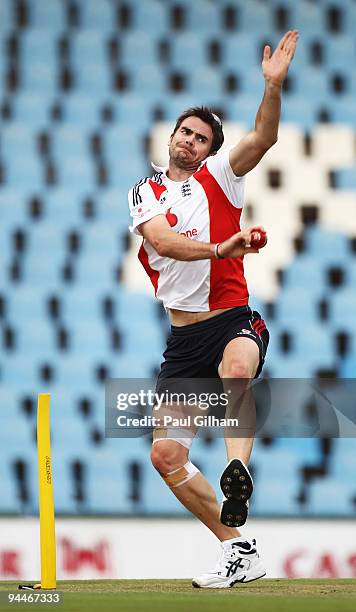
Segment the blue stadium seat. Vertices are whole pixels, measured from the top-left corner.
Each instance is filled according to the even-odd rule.
[[[15,6],[11,0],[3,0],[0,4],[0,22],[2,25],[2,29],[4,32],[12,30],[15,24]]]
[[[308,99],[308,105],[305,104],[305,95],[290,95],[283,100],[281,117],[283,122],[297,124],[305,130],[308,131],[312,130],[317,120],[318,107],[320,106],[320,99],[319,101],[314,98]]]
[[[330,107],[331,119],[333,123],[347,124],[356,127],[356,109],[354,103],[354,97],[351,95],[347,96],[343,96],[336,99],[334,98],[333,104]]]
[[[91,359],[88,359],[89,355],[87,353],[85,360],[83,357],[83,352],[73,353],[69,355],[63,356],[57,365],[57,375],[56,382],[61,385],[66,385],[69,387],[86,387],[91,388],[95,382],[94,375],[94,357],[92,354]],[[56,357],[54,354],[52,361],[56,364]]]
[[[352,355],[348,356],[341,362],[339,374],[341,378],[355,378],[356,368],[356,355],[354,352]]]
[[[141,96],[139,92],[135,93],[128,92],[128,93],[123,92],[118,96],[113,97],[110,101],[115,113],[116,124],[127,125],[135,125],[136,129],[148,131],[152,126],[152,110],[146,99]]]
[[[134,184],[143,177],[148,175],[152,175],[152,169],[148,167],[148,163],[143,158],[142,153],[138,154],[138,156],[128,157],[126,152],[122,150],[122,158],[118,153],[113,157],[109,158],[107,162],[107,166],[109,173],[109,182],[110,188],[116,188],[128,192]],[[127,146],[132,149],[139,145],[136,143],[132,142]],[[114,148],[112,154],[114,156]],[[125,159],[125,163],[121,162]]]
[[[51,256],[55,257],[62,253],[64,257],[65,249],[65,228],[61,227],[59,228],[57,224],[46,220],[44,220],[32,227],[29,236],[29,254],[40,257],[45,255],[51,257]]]
[[[192,93],[184,93],[171,94],[167,94],[163,103],[165,114],[165,119],[168,121],[175,122],[178,116],[185,110],[190,107],[198,105],[203,104],[211,103],[211,100],[216,98],[215,92],[213,92],[209,100],[203,98]]]
[[[51,433],[55,445],[60,449],[65,449],[70,450],[74,453],[80,455],[80,453],[89,450],[90,446],[89,430],[86,423],[84,423],[79,417],[74,417],[74,416],[67,418],[59,411],[52,410],[51,415]]]
[[[44,284],[50,287],[54,287],[59,284],[61,277],[61,267],[64,262],[64,255],[60,252],[52,250],[46,253],[43,249],[40,253],[31,253],[27,255],[24,266],[24,276],[27,283],[34,286],[43,286]]]
[[[325,286],[325,273],[321,266],[321,262],[315,259],[315,257],[307,253],[299,255],[292,262],[283,272],[283,286],[287,289],[299,289],[303,290],[308,289],[315,295],[320,295]]]
[[[330,70],[340,71],[344,73],[346,67],[346,74],[348,73],[347,69],[347,65],[345,65],[345,59],[348,58],[346,62],[354,62],[356,58],[356,52],[355,41],[350,35],[339,34],[336,36],[331,36],[329,37],[325,46],[326,64]]]
[[[297,322],[293,330],[293,327],[288,328],[294,332],[292,341],[293,345],[294,353],[299,355],[302,359],[306,353],[309,357],[313,355],[317,356],[321,354],[325,357],[332,359],[335,350],[333,337],[325,325],[315,323],[303,324],[302,330]]]
[[[248,66],[251,70],[260,65],[260,57],[258,57],[257,46],[255,37],[247,33],[241,33],[237,36],[235,32],[226,36],[223,42],[223,65],[225,70],[234,71],[238,71],[243,70],[245,75],[245,69],[246,71]]]
[[[2,126],[1,137],[1,151],[4,158],[12,161],[12,158],[17,158],[34,156],[36,152],[36,139],[34,131],[25,124],[21,123],[9,123]]]
[[[149,321],[151,325],[155,321],[159,326],[159,322],[157,316],[157,304],[154,298],[144,293],[130,291],[123,287],[118,298],[119,312],[123,318],[122,322],[124,326],[126,313],[130,312],[137,322],[144,321]]]
[[[330,306],[330,318],[333,323],[346,327],[354,328],[354,323],[352,318],[350,319],[350,313],[355,312],[356,304],[356,297],[355,290],[351,287],[349,288],[341,289],[333,294]]]
[[[88,63],[78,66],[75,72],[75,85],[77,91],[87,95],[93,96],[93,99],[99,100],[103,100],[110,94],[112,86],[111,75],[110,76],[109,66],[96,61],[95,63]]]
[[[5,175],[5,181],[8,186],[23,189],[34,191],[41,189],[43,183],[44,175],[39,158],[33,154],[30,156],[21,155],[17,158],[8,156],[4,163]]]
[[[60,0],[51,0],[51,2],[47,2],[47,0],[32,0],[30,4],[30,20],[32,27],[55,31],[61,31],[65,29],[66,23],[66,5]]]
[[[44,61],[54,68],[55,66],[56,37],[54,36],[53,32],[47,29],[39,28],[38,29],[32,28],[24,31],[21,40],[21,57],[22,65],[25,66],[32,63],[37,63],[42,64]]]
[[[67,157],[61,157],[58,161],[57,165],[59,181],[60,185],[68,189],[73,189],[79,191],[84,186],[89,190],[93,188],[96,182],[95,175],[95,167],[88,155],[81,157],[76,155],[72,155]]]
[[[323,25],[324,23],[323,7],[319,4],[313,3],[306,0],[301,0],[294,5],[293,27],[303,33],[318,35],[324,33]]]
[[[47,126],[49,115],[50,107],[54,100],[52,92],[43,92],[40,94],[35,91],[19,91],[13,100],[14,116],[16,120],[19,124],[24,124],[33,130],[38,130]]]
[[[252,69],[243,74],[242,84],[243,94],[250,96],[254,96],[256,100],[262,98],[264,91],[264,80],[260,70]]]
[[[75,321],[75,323],[69,324],[70,334],[70,345],[71,349],[78,353],[81,351],[89,352],[94,350],[107,351],[110,347],[110,342],[108,330],[104,328],[104,324],[94,319],[86,319],[84,318],[80,321]]]
[[[234,95],[229,98],[228,113],[228,119],[231,121],[235,121],[244,125],[247,130],[251,129],[254,125],[256,114],[258,109],[259,101],[253,96],[245,94],[236,95]]]
[[[155,65],[150,65],[148,66],[138,66],[133,70],[131,86],[133,92],[135,92],[138,96],[144,91],[145,93],[146,105],[148,104],[150,99],[155,101],[160,96],[164,95],[167,88],[167,77],[160,67]],[[136,120],[134,124],[136,127]]]
[[[241,14],[241,27],[244,32],[273,32],[272,14],[269,6],[261,3],[257,0],[250,0],[248,3],[242,3],[239,7]]]
[[[334,367],[334,357],[331,361],[323,356],[319,356],[310,358],[306,355],[302,356],[304,357],[291,355],[284,355],[279,359],[270,358],[268,362],[268,369],[272,378],[309,378],[313,377],[318,369],[325,368],[329,369]]]
[[[79,71],[85,65],[101,65],[103,72],[107,70],[107,66],[106,62],[107,58],[107,35],[96,28],[89,30],[80,30],[72,37],[71,54],[74,68]],[[91,1],[83,3],[84,5],[91,9],[96,5],[100,12],[106,5],[101,3],[100,5]]]
[[[110,31],[114,24],[114,14],[115,4],[110,2],[110,0],[103,0],[99,3],[95,0],[80,0],[81,28],[90,28],[98,30]]]
[[[127,159],[131,163],[137,158],[142,158],[143,150],[143,140],[137,130],[135,130],[133,126],[116,126],[104,132],[104,149],[106,158],[112,161],[121,159],[123,160]]]
[[[301,97],[308,91],[308,100],[319,102],[322,97],[328,95],[328,80],[326,71],[321,67],[313,68],[315,67],[304,67],[304,68],[295,80],[296,85],[295,94]]]
[[[321,450],[319,440],[314,438],[280,437],[277,441],[278,448],[283,449],[287,449],[298,455],[300,459],[300,465],[311,464],[317,463],[321,461]]]
[[[158,66],[158,54],[157,49],[158,45],[158,41],[155,36],[148,34],[148,31],[140,31],[138,36],[136,29],[133,31],[127,31],[123,32],[119,39],[120,49],[120,58],[123,65],[128,67],[132,70],[136,70],[141,67],[142,68]]]
[[[152,367],[159,367],[159,360],[155,360],[154,356],[146,356],[141,354],[137,356],[137,353],[133,353],[127,354],[123,349],[115,359],[115,376],[121,378],[149,378],[152,374]]]
[[[209,2],[205,0],[195,0],[192,4],[186,3],[187,7],[187,29],[195,32],[199,31],[199,34],[220,35],[221,19],[221,8],[218,4]]]
[[[268,482],[270,479],[272,474],[275,474],[278,466],[278,476],[277,480],[281,480],[283,482],[292,474],[297,475],[301,464],[301,454],[290,448],[286,446],[279,448],[273,446],[269,449],[259,453],[253,456],[253,460],[255,467],[255,478],[257,483]]]
[[[356,447],[355,438],[336,440],[336,447],[334,451],[332,459],[331,474],[334,477],[340,482],[348,483],[353,481],[355,472],[356,464],[355,455]],[[356,492],[356,485],[355,487],[355,494]]]
[[[352,168],[348,168],[337,170],[335,174],[335,182],[336,188],[341,189],[356,190],[356,176],[355,167],[350,167]]]
[[[162,332],[158,326],[152,326],[152,321],[148,321],[143,324],[134,326],[130,329],[125,331],[123,337],[123,349],[129,353],[135,354],[139,346],[143,355],[146,349],[148,355],[149,355],[153,358],[160,359],[164,348],[164,340]]]
[[[65,320],[69,323],[73,323],[82,318],[87,319],[91,318],[96,321],[100,314],[100,307],[103,294],[102,290],[86,289],[82,288],[79,290],[74,286],[62,293],[63,303],[63,315]]]
[[[307,509],[310,514],[320,516],[336,515],[343,516],[349,516],[355,514],[355,508],[352,504],[352,500],[355,494],[355,487],[354,482],[350,481],[347,483],[341,483],[330,477],[325,478],[310,485],[309,500]]]
[[[310,299],[310,294],[309,290],[298,287],[295,288],[291,286],[289,290],[285,289],[278,297],[276,304],[276,313],[280,322],[286,323],[292,323],[298,320],[302,320],[304,325],[308,322],[312,323],[315,321],[317,314],[316,304],[313,299]],[[315,291],[314,296],[315,301],[319,296]]]
[[[3,461],[0,468],[0,489],[1,509],[2,513],[10,513],[12,514],[21,511],[18,498],[16,482],[9,468]]]
[[[87,253],[101,255],[106,248],[111,258],[118,257],[121,253],[121,245],[117,228],[107,221],[97,221],[95,224],[86,226],[83,243],[84,249]]]
[[[0,191],[0,204],[2,227],[7,231],[16,226],[22,225],[26,221],[27,213],[26,201],[27,199],[27,192],[20,189],[12,188],[3,188]]]
[[[78,157],[84,159],[88,157],[89,149],[89,138],[87,132],[74,125],[66,123],[58,127],[53,133],[52,139],[53,143],[52,147],[55,160],[63,160],[69,157],[74,158]]]
[[[58,85],[57,78],[57,72],[54,68],[54,63],[50,62],[46,63],[46,58],[43,58],[42,61],[24,63],[22,67],[21,80],[21,85],[24,90],[47,95],[55,93]]]
[[[38,383],[40,382],[38,369],[39,363],[34,361],[34,359],[30,359],[21,353],[7,356],[2,369],[3,373],[3,380],[4,384],[16,386],[21,384],[22,388],[25,388],[34,390],[38,388]],[[41,363],[45,360],[41,359]]]
[[[128,201],[127,192],[119,189],[105,189],[107,190],[95,194],[95,198],[97,203],[98,214],[98,218],[109,223],[116,222],[121,225],[121,220],[124,216],[124,220],[122,224],[122,229],[127,228],[130,223],[130,219],[128,209]]]
[[[96,128],[100,120],[100,105],[97,104],[96,100],[91,97],[81,93],[73,92],[66,96],[63,103],[65,119],[68,123],[76,126],[77,128],[85,130]]]
[[[197,37],[194,33],[179,33],[171,40],[171,67],[175,70],[180,70],[184,73],[186,73],[189,66],[193,64],[195,68],[196,74],[205,64],[206,66],[208,60],[207,55],[207,48],[205,38],[201,36]]]
[[[15,453],[19,451],[19,449],[29,450],[34,445],[33,430],[22,415],[20,414],[18,410],[10,415],[8,408],[11,404],[2,405],[2,413],[0,419],[0,444],[2,449],[6,449]]]
[[[341,263],[346,261],[349,257],[350,253],[350,249],[348,241],[345,235],[340,233],[329,232],[317,227],[309,230],[306,234],[306,246],[308,251],[311,255],[320,259],[325,263],[329,262],[335,264],[336,262]]]
[[[47,321],[42,319],[25,318],[21,321],[17,319],[16,326],[16,349],[32,357],[36,354],[39,356],[45,351],[50,351],[55,349],[55,335],[53,330]]]
[[[214,68],[202,66],[197,72],[189,77],[190,84],[189,89],[191,94],[195,95],[201,99],[209,100],[212,90],[215,95],[221,95],[223,92],[223,79],[221,74]]]
[[[45,217],[48,223],[52,224],[61,230],[77,225],[83,222],[82,202],[86,194],[81,190],[77,192],[72,189],[68,189],[65,187],[58,187],[43,192],[43,197],[45,204]],[[64,246],[64,238],[62,241],[62,246]],[[83,186],[84,190],[87,186]]]
[[[279,516],[294,515],[298,513],[298,507],[296,504],[296,498],[298,493],[299,483],[292,470],[283,481],[278,478],[259,481],[251,499],[251,514],[267,516],[275,515]],[[279,471],[279,464],[277,468],[275,465],[275,471]]]
[[[116,260],[114,255],[105,250],[105,253],[87,253],[80,256],[75,269],[75,278],[77,283],[82,287],[100,287],[104,289],[110,289],[115,281],[115,276],[114,271],[115,267],[118,263],[118,256]]]
[[[168,20],[168,14],[167,7],[157,0],[152,0],[148,3],[144,2],[136,2],[133,7],[134,25],[134,29],[139,33],[153,32],[157,36],[159,36],[166,33],[169,21]]]
[[[7,293],[6,297],[9,305],[9,311],[11,314],[11,318],[13,321],[22,320],[28,318],[39,319],[43,317],[45,313],[45,298],[43,289],[41,290],[35,287],[23,285],[25,286],[12,286]]]

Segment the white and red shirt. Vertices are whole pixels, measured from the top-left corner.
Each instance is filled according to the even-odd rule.
[[[167,177],[166,168],[153,167],[156,171],[152,178],[141,179],[128,193],[130,211],[133,221],[130,231],[140,234],[137,228],[142,223],[160,214],[165,215],[173,231],[180,233],[193,240],[215,243],[223,241],[240,230],[240,220],[244,199],[245,177],[235,176],[229,162],[229,149],[206,159],[197,171],[184,181],[173,181]],[[155,290],[156,297],[162,301],[165,307],[192,312],[200,312],[248,304],[248,291],[244,275],[243,258],[209,259],[193,261],[180,261],[159,255],[147,240],[143,240],[138,256],[150,278]]]

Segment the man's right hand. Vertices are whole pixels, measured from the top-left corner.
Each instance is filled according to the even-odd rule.
[[[252,253],[259,253],[259,249],[255,249],[250,246],[251,236],[253,232],[265,232],[264,228],[260,226],[255,226],[242,231],[235,234],[226,240],[220,243],[218,248],[218,252],[220,256],[225,258],[229,257],[234,258],[242,257],[247,254]]]

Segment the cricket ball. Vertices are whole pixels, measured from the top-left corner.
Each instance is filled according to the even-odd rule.
[[[265,246],[267,242],[267,233],[261,230],[260,231],[256,231],[252,232],[250,244],[252,248],[257,249],[259,249]]]

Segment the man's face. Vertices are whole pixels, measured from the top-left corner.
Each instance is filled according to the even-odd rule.
[[[197,117],[193,116],[184,120],[176,132],[171,138],[169,144],[169,154],[170,158],[178,168],[188,170],[195,170],[204,159],[209,156],[212,144],[213,136],[211,127]]]

